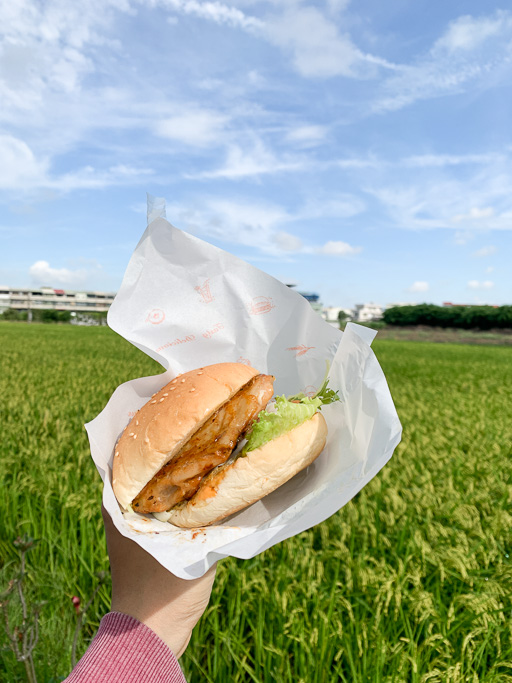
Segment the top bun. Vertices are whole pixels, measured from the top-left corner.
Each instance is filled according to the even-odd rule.
[[[160,390],[139,410],[125,429],[116,446],[113,462],[113,490],[120,505],[126,510],[134,498],[159,471],[167,463],[179,452],[182,447],[219,407],[234,396],[243,386],[259,373],[252,367],[238,363],[220,363],[190,371],[178,376]]]

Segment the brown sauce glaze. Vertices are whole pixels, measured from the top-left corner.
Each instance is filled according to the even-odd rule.
[[[202,479],[206,475],[214,468],[227,460],[236,446],[238,441],[249,428],[261,410],[265,408],[273,393],[273,376],[259,374],[253,378],[233,396],[231,400],[222,405],[190,439],[176,456],[160,470],[131,503],[135,511],[143,513],[161,512],[166,511],[181,501],[191,498],[197,490]]]

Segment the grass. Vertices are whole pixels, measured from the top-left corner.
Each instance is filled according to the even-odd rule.
[[[385,372],[404,428],[404,439],[389,464],[353,501],[326,522],[247,561],[228,559],[220,563],[211,602],[181,662],[190,683],[203,681],[320,683],[326,681],[386,683],[495,683],[512,680],[512,417],[512,352],[511,348],[378,340],[373,345]],[[83,424],[98,414],[116,385],[133,377],[160,372],[160,367],[106,328],[0,324],[1,369],[0,516],[0,587],[13,575],[17,555],[12,540],[23,531],[43,541],[27,555],[29,601],[47,600],[40,619],[41,637],[34,654],[39,682],[59,679],[68,673],[75,618],[71,597],[78,594],[85,603],[96,585],[95,573],[108,568],[100,516],[100,481],[89,455]],[[89,612],[78,650],[83,653],[109,603],[108,584],[102,587]],[[7,651],[0,664],[0,680],[14,682],[24,680],[24,667]]]

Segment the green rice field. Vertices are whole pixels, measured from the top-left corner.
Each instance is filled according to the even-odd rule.
[[[390,463],[353,501],[326,522],[245,562],[230,558],[220,562],[211,601],[181,662],[189,682],[380,683],[499,683],[512,680],[512,348],[377,339],[373,346],[387,377],[405,433]],[[156,364],[108,329],[0,322],[0,483],[0,594],[17,571],[18,554],[12,540],[25,532],[41,541],[27,556],[27,599],[30,607],[41,601],[40,636],[34,654],[38,683],[62,680],[69,673],[76,617],[71,598],[77,594],[85,604],[98,584],[97,573],[108,568],[100,511],[101,483],[91,459],[83,425],[101,410],[116,386],[127,379],[161,372]],[[78,644],[82,654],[109,605],[109,582],[101,586],[89,611]],[[25,667],[5,648],[0,656],[0,682],[25,681]],[[0,621],[0,647],[8,644]]]

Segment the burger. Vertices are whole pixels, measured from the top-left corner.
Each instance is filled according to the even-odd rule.
[[[326,379],[318,393],[311,397],[300,394],[286,398],[280,395],[272,402],[274,377],[239,363],[220,363],[207,366],[179,375],[157,392],[135,415],[125,429],[115,446],[113,462],[113,489],[122,510],[152,515],[158,519],[183,528],[192,528],[214,524],[268,495],[314,461],[324,448],[327,436],[327,425],[319,410],[324,405],[339,399],[336,392],[328,388]]]

